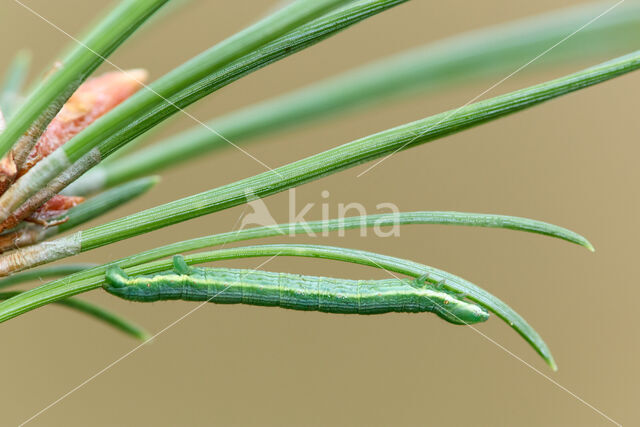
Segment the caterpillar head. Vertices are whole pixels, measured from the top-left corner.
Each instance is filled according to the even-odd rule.
[[[118,266],[113,266],[107,267],[106,274],[106,282],[104,287],[118,288],[122,288],[126,286],[129,280],[129,276]]]
[[[489,317],[489,312],[482,307],[474,303],[465,301],[452,296],[447,296],[438,306],[437,315],[448,322],[456,324],[473,324],[486,321]]]
[[[103,285],[103,289],[108,292],[112,294],[117,296],[122,297],[128,293],[131,288],[130,284],[131,278],[118,266],[111,266],[107,268],[105,275],[105,282]]]

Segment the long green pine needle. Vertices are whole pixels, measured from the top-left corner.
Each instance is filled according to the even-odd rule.
[[[407,149],[539,104],[546,101],[630,72],[640,67],[640,51],[638,51],[570,75],[544,83],[459,108],[372,135],[246,179],[195,195],[158,206],[75,234],[64,239],[46,243],[46,247],[40,248],[36,245],[22,250],[19,256],[0,256],[0,272],[5,275],[35,265],[56,260],[190,219],[245,203],[248,195],[264,197],[401,150]]]
[[[84,263],[80,264],[68,264],[49,266],[22,272],[0,279],[0,289],[32,281],[47,279],[69,275],[96,267],[98,264],[90,263]]]
[[[145,341],[151,338],[150,334],[137,325],[103,308],[85,301],[73,298],[70,298],[54,302],[55,303],[90,316],[107,324],[139,340]],[[7,300],[23,293],[19,291],[10,291],[6,292],[0,292],[0,300]]]
[[[7,119],[13,114],[14,109],[18,106],[21,101],[23,87],[27,77],[31,61],[31,52],[24,50],[17,53],[14,59],[10,64],[5,74],[4,82],[0,91],[0,109]]]
[[[150,176],[131,181],[101,193],[74,207],[64,214],[68,219],[61,224],[53,227],[49,227],[45,232],[47,238],[74,228],[109,212],[144,194],[156,185],[161,179],[157,176]]]
[[[565,9],[460,35],[406,51],[284,95],[244,108],[208,122],[207,126],[237,144],[256,137],[262,137],[271,132],[280,131],[348,111],[358,106],[368,107],[394,96],[406,96],[427,91],[439,91],[455,85],[466,84],[490,77],[501,78],[551,46],[610,6],[599,2]],[[66,189],[67,194],[87,194],[119,183],[200,157],[207,151],[231,147],[223,138],[200,125],[109,164],[97,166]],[[640,4],[622,4],[588,26],[529,66],[526,71],[544,66],[556,65],[637,46],[636,42],[640,37]],[[233,63],[239,68],[244,68],[252,56],[247,56]]]

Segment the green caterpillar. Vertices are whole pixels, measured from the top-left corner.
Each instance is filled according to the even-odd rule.
[[[471,324],[486,321],[489,315],[485,309],[473,303],[464,301],[460,296],[428,283],[424,279],[354,280],[307,276],[293,274],[221,268],[197,268],[188,266],[182,256],[178,255],[173,257],[174,270],[145,276],[129,277],[120,267],[114,266],[107,269],[104,290],[124,299],[142,302],[166,300],[206,301],[228,304],[246,304],[262,306],[276,306],[289,309],[349,314],[375,314],[391,312],[433,312],[446,321],[456,324]]]

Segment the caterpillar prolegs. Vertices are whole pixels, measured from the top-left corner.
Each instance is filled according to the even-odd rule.
[[[245,304],[263,306],[276,306],[288,309],[349,314],[376,314],[392,312],[433,312],[446,321],[456,324],[471,324],[486,321],[489,315],[485,309],[473,303],[465,301],[459,296],[420,279],[354,280],[239,269],[190,267],[179,254],[173,257],[174,271],[130,277],[120,267],[111,267],[107,270],[104,288],[107,292],[128,300],[143,302],[167,300],[206,301],[225,304]]]

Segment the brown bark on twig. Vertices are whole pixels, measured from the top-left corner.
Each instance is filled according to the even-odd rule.
[[[17,174],[17,168],[13,158],[13,155],[10,151],[5,157],[0,160],[0,195],[4,193],[14,181]]]
[[[44,235],[43,230],[39,227],[26,227],[14,232],[0,235],[0,253],[2,253],[15,249],[31,245],[40,241]]]

